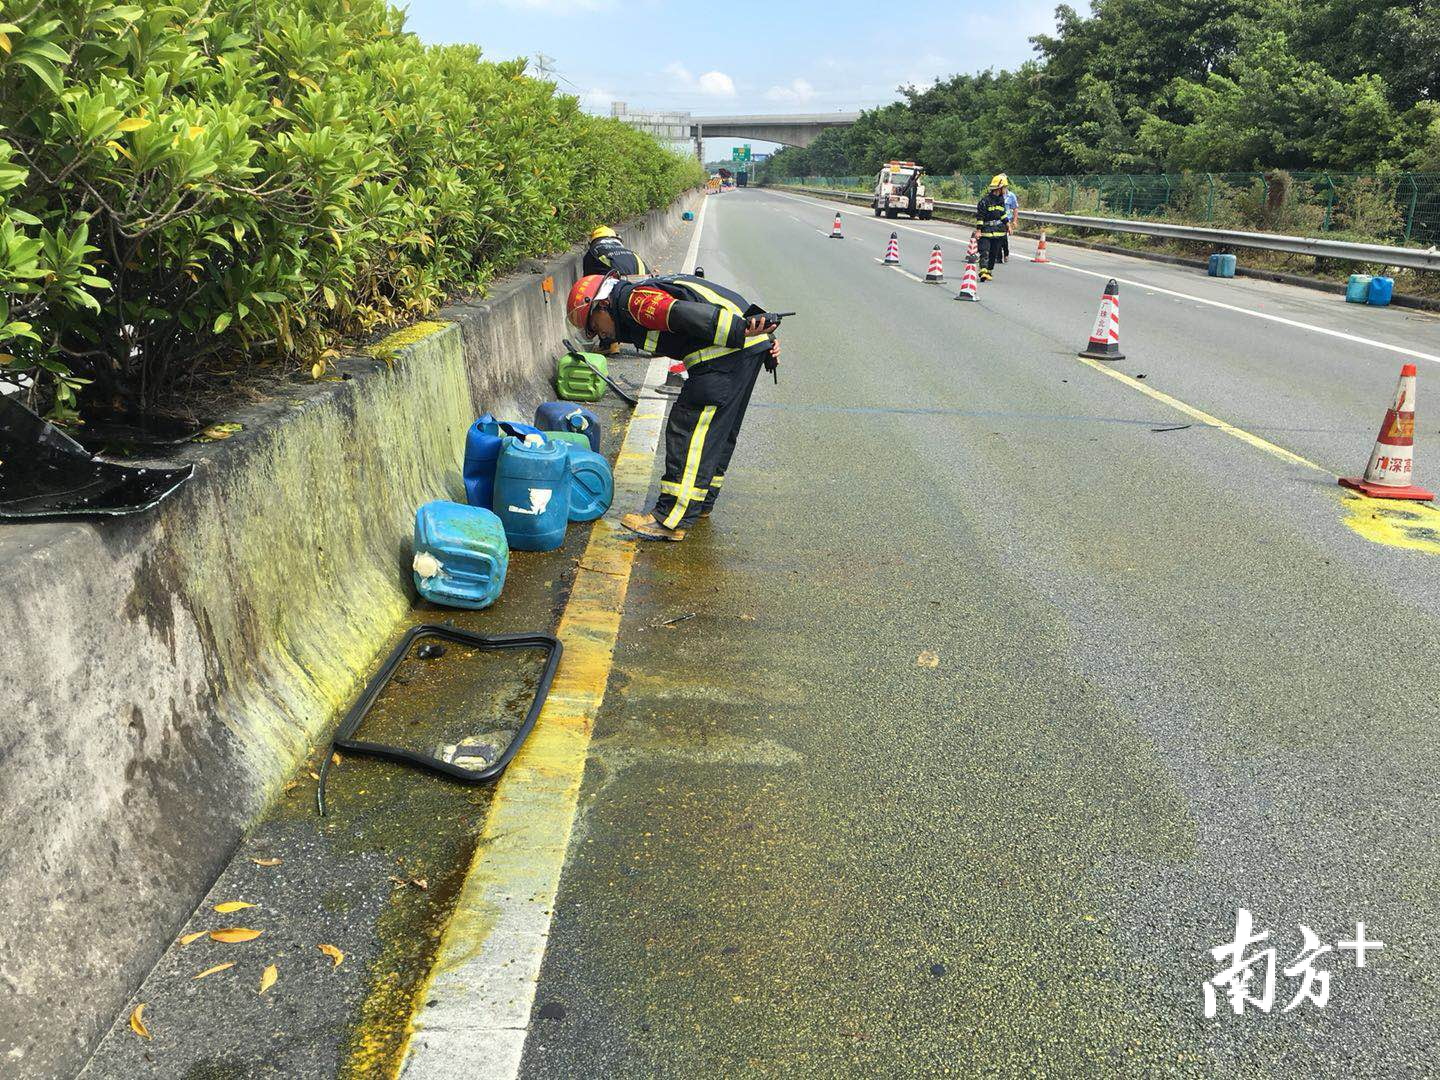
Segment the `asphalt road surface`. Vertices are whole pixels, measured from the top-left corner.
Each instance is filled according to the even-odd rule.
[[[1025,239],[974,305],[952,301],[963,265],[964,230],[937,222],[895,223],[844,210],[845,240],[827,239],[833,206],[753,189],[711,199],[698,262],[771,310],[789,310],[780,386],[761,381],[716,515],[680,545],[647,545],[636,560],[611,680],[596,729],[524,1054],[525,1077],[767,1075],[1434,1076],[1440,1036],[1440,762],[1434,658],[1440,654],[1440,514],[1395,519],[1369,501],[1346,501],[1334,475],[1362,470],[1407,351],[1440,354],[1440,319],[1353,306],[1327,294],[1052,245],[1053,266],[1031,265]],[[1272,1007],[1235,1016],[1223,987],[1208,1019],[1201,987],[1227,965],[1208,951],[1233,942],[1241,907],[1270,938],[1248,948],[1251,996],[1264,994],[1266,949],[1275,948]],[[1122,381],[1079,361],[1106,277],[1122,278]],[[1440,481],[1440,364],[1420,361],[1419,477]],[[1285,974],[1305,945],[1302,925],[1327,947],[1310,966],[1329,973],[1327,1002],[1303,976]],[[948,286],[921,284],[933,243],[943,247]],[[907,275],[877,265],[895,229]],[[1363,924],[1384,949],[1337,948]]]
[[[1363,469],[1404,360],[1419,362],[1418,479],[1440,482],[1440,318],[1345,304],[1337,296],[1053,244],[1048,267],[1022,238],[976,304],[955,302],[967,233],[943,222],[889,222],[843,208],[845,240],[828,239],[834,206],[786,193],[748,189],[708,199],[697,249],[669,251],[666,268],[694,263],[787,319],[779,386],[762,376],[716,514],[679,544],[629,545],[604,521],[549,555],[515,554],[503,604],[448,616],[484,633],[559,625],[567,656],[548,712],[498,789],[459,788],[386,763],[348,757],[330,781],[331,817],[313,816],[313,753],[136,995],[155,1039],[144,1041],[118,1016],[85,1079],[442,1078],[979,1076],[1416,1077],[1440,1074],[1440,754],[1435,659],[1440,653],[1440,511],[1350,497],[1335,480]],[[409,664],[369,722],[408,746],[453,742],[469,720],[529,700],[524,672],[456,656]],[[661,405],[648,398],[635,415],[602,406],[624,500],[654,481]],[[1122,362],[1078,360],[1107,278],[1120,279]],[[266,933],[249,944],[214,944],[217,902],[255,902],[237,918]],[[934,243],[942,244],[948,284],[922,283]],[[1242,908],[1258,938],[1230,957]],[[879,265],[892,230],[899,235],[902,271]],[[644,362],[620,359],[622,377],[639,381]],[[261,994],[261,968],[274,962],[280,978]]]

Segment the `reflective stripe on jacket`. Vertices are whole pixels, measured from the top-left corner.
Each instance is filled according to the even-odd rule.
[[[762,311],[736,292],[702,278],[680,274],[617,283],[609,299],[610,310],[616,322],[617,339],[633,345],[645,353],[681,360],[687,367],[769,342],[769,334],[747,335],[745,326],[748,314]]]

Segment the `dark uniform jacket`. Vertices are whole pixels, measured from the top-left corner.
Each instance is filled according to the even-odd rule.
[[[1008,212],[1003,194],[991,191],[984,194],[977,203],[976,222],[982,236],[1002,236],[1006,234],[1006,220]]]
[[[703,278],[681,274],[617,283],[607,300],[616,323],[617,339],[635,346],[640,351],[683,361],[687,367],[769,343],[770,334],[746,335],[746,317],[764,311],[737,293]]]
[[[584,275],[615,273],[629,277],[648,273],[644,262],[617,237],[601,237],[589,244],[583,258],[582,271]]]

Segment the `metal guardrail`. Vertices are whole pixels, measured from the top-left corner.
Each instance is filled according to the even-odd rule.
[[[1039,211],[1022,211],[1022,220],[1100,231],[1128,233],[1207,243],[1225,247],[1244,247],[1422,270],[1440,270],[1440,250],[1401,247],[1193,226],[1157,221],[1109,219]],[[785,188],[871,205],[870,193],[782,184]],[[935,200],[935,208],[973,214],[975,204]]]

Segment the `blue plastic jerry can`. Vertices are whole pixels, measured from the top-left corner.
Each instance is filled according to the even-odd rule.
[[[535,427],[543,431],[569,431],[583,434],[588,438],[590,450],[599,453],[602,431],[601,422],[594,412],[589,409],[571,402],[546,402],[537,409],[534,421]]]
[[[570,487],[570,501],[569,520],[573,522],[588,522],[603,516],[613,501],[613,475],[608,461],[601,455],[574,443],[565,443],[565,449],[569,457]]]
[[[1363,304],[1367,302],[1369,289],[1372,279],[1371,275],[1355,274],[1350,276],[1348,280],[1345,298],[1347,302]]]
[[[1237,262],[1236,255],[1229,253],[1215,253],[1210,256],[1207,271],[1210,276],[1224,278],[1234,278]]]
[[[547,441],[538,433],[523,438],[505,437],[496,466],[494,489],[494,511],[501,521],[511,549],[538,551],[553,550],[563,543],[570,510],[570,472],[566,444]]]
[[[509,547],[501,521],[491,510],[445,501],[434,501],[420,507],[416,515],[412,569],[414,583],[421,596],[437,604],[470,609],[483,609],[500,597],[508,567]]]
[[[463,467],[463,478],[467,501],[470,505],[490,509],[493,505],[493,487],[496,463],[500,453],[502,439],[508,435],[536,434],[540,430],[531,425],[497,420],[493,415],[487,413],[476,420],[467,433]]]
[[[1367,303],[1376,306],[1388,306],[1393,295],[1394,281],[1389,276],[1377,275],[1371,279],[1367,293]]]

